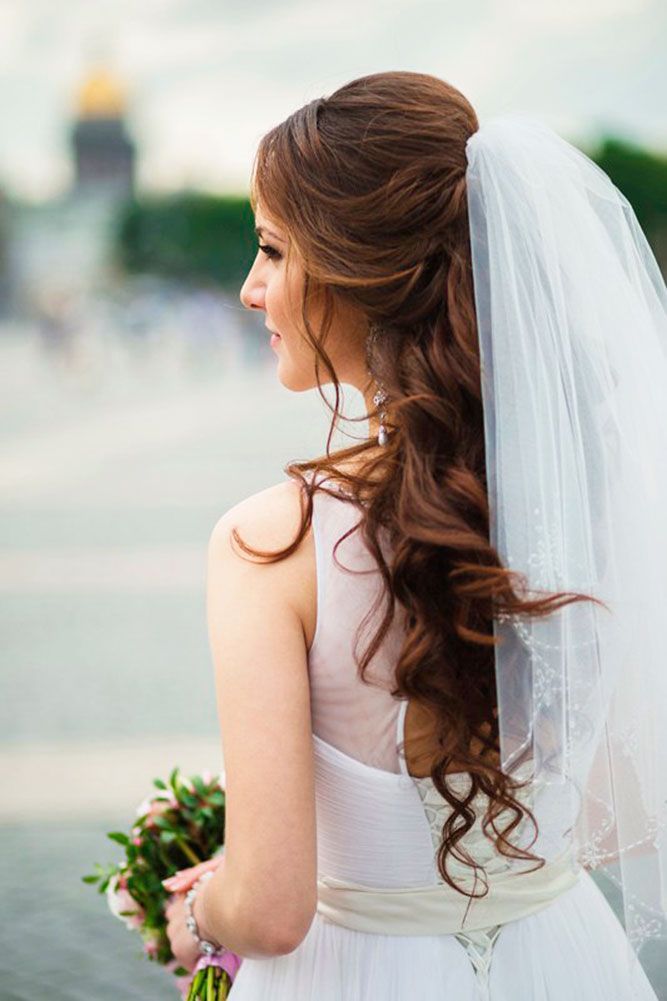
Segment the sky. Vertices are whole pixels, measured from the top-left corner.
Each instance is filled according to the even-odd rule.
[[[505,110],[523,110],[536,114],[568,139],[585,147],[609,131],[667,154],[667,4],[660,0],[415,0],[112,0],[0,0],[0,188],[31,201],[56,196],[70,185],[72,170],[68,134],[80,85],[93,64],[101,58],[123,82],[129,94],[127,125],[139,148],[138,189],[162,191],[190,186],[218,192],[247,192],[254,153],[262,134],[303,104],[367,73],[400,69],[435,74],[459,88],[473,104],[481,121]]]

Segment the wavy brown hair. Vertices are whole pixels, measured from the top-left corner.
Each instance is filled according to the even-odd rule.
[[[538,830],[533,813],[512,794],[524,784],[501,770],[495,677],[493,619],[500,616],[544,616],[571,602],[596,599],[566,591],[528,600],[523,578],[503,566],[490,541],[480,369],[467,212],[465,141],[480,127],[473,107],[455,87],[431,75],[396,71],[363,76],[297,110],[261,139],[253,169],[251,200],[254,210],[259,203],[284,226],[302,261],[305,278],[301,308],[305,335],[313,347],[318,390],[329,407],[319,376],[322,365],[336,391],[325,456],[286,466],[287,474],[301,481],[305,501],[298,535],[287,548],[273,553],[250,549],[235,532],[235,540],[246,553],[273,561],[287,557],[299,546],[311,523],[314,493],[328,477],[335,478],[363,514],[357,528],[381,570],[386,608],[378,629],[357,661],[361,678],[390,627],[397,605],[404,611],[406,628],[392,694],[411,697],[433,722],[440,752],[430,777],[450,806],[436,863],[446,883],[467,896],[446,870],[449,853],[477,871],[476,862],[458,844],[474,824],[473,798],[481,792],[490,798],[482,827],[503,855],[545,862],[542,858],[512,844],[507,837],[527,815]],[[340,416],[340,385],[325,344],[337,303],[355,306],[374,330],[369,368],[387,392],[388,445],[379,450],[371,438],[331,453],[331,437]],[[447,786],[453,763],[472,777],[468,793]],[[316,300],[325,306],[316,331],[309,320],[309,308]],[[386,562],[378,537],[385,531],[391,543],[392,563]],[[499,831],[494,820],[506,809],[513,818]],[[340,467],[355,457],[355,474]],[[324,473],[319,484],[305,473]],[[473,739],[482,749],[472,754]]]

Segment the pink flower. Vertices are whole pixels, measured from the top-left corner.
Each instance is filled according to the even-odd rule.
[[[134,899],[126,888],[120,885],[121,878],[126,883],[126,878],[122,874],[121,877],[113,877],[109,882],[106,893],[108,905],[111,912],[124,923],[129,930],[141,927],[145,918],[145,914],[142,908]]]
[[[139,817],[145,815],[149,810],[153,798],[148,797],[143,800],[138,806],[136,810],[136,816]]]
[[[139,805],[136,810],[136,816],[155,815],[162,813],[166,809],[178,806],[178,802],[172,791],[160,790],[153,796],[145,798]]]
[[[173,797],[166,799],[156,799],[151,802],[145,811],[146,815],[145,827],[150,828],[155,827],[155,818],[163,814],[168,810],[177,804]]]
[[[147,957],[152,958],[157,955],[159,947],[159,933],[153,929],[145,928],[141,930],[141,934],[143,941],[143,951]]]
[[[143,945],[144,953],[148,956],[155,956],[158,951],[158,944],[153,938],[145,940]]]

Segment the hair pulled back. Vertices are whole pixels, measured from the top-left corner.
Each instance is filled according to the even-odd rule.
[[[244,551],[273,560],[287,557],[299,545],[311,522],[313,485],[302,474],[315,470],[335,476],[363,513],[359,528],[382,573],[386,609],[379,627],[358,662],[361,679],[392,622],[397,603],[405,616],[406,634],[396,669],[394,693],[415,700],[434,723],[441,755],[431,768],[433,783],[450,806],[436,862],[444,880],[460,893],[473,897],[453,881],[446,866],[449,854],[477,871],[475,861],[458,845],[476,821],[472,801],[481,792],[490,798],[482,827],[504,856],[544,861],[506,838],[527,815],[538,831],[532,811],[513,795],[523,785],[500,769],[493,626],[495,616],[541,616],[587,596],[562,592],[528,601],[519,575],[504,567],[490,541],[479,352],[467,210],[465,141],[480,127],[473,107],[455,87],[431,75],[398,71],[366,75],[299,109],[262,137],[254,165],[251,199],[282,222],[303,259],[305,277],[302,310],[304,328],[315,353],[318,389],[323,397],[319,374],[322,364],[335,388],[335,402],[325,457],[286,466],[287,473],[301,480],[307,501],[297,539],[278,554],[253,550],[235,536]],[[331,436],[340,416],[340,385],[326,349],[326,337],[337,300],[360,308],[374,333],[369,365],[389,397],[384,407],[390,442],[379,452],[372,440],[330,453]],[[454,764],[471,776],[469,792],[449,787],[446,776]],[[314,331],[308,319],[308,305],[318,296],[325,302],[324,319]],[[391,565],[386,562],[377,536],[386,531],[392,547]],[[339,463],[357,456],[356,473],[345,472]],[[513,817],[500,831],[494,821],[503,810]]]

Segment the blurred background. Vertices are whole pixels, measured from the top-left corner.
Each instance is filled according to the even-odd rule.
[[[176,763],[186,772],[223,769],[205,616],[205,567],[208,538],[218,516],[242,498],[282,479],[284,465],[324,451],[329,413],[316,391],[292,395],[279,384],[263,318],[243,311],[237,295],[256,248],[247,193],[253,154],[262,134],[300,105],[364,73],[405,68],[440,75],[466,92],[482,119],[511,108],[534,112],[595,159],[630,199],[663,271],[667,270],[667,122],[665,117],[667,9],[661,0],[474,0],[464,5],[442,0],[409,0],[323,3],[318,0],[146,0],[142,3],[29,0],[0,0],[0,592],[1,703],[0,708],[0,855],[5,887],[0,937],[0,1001],[49,996],[50,1000],[177,997],[171,976],[143,959],[138,938],[109,917],[104,899],[79,879],[95,863],[119,860],[121,849],[104,836],[108,830],[128,830],[139,802]],[[667,998],[667,972],[657,953],[646,952],[647,970],[661,998]],[[334,438],[340,445],[366,433],[364,423],[348,424]],[[346,386],[345,411],[351,418],[362,411],[355,390]]]

